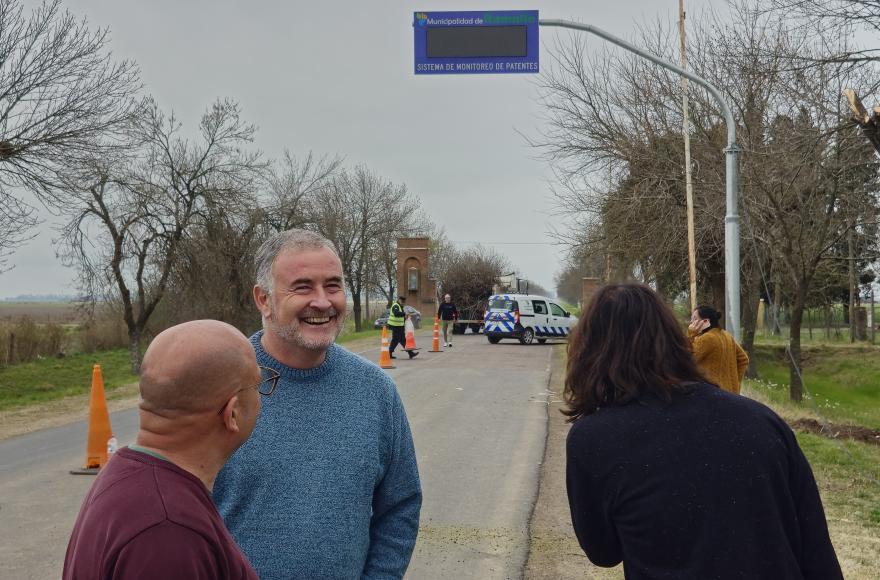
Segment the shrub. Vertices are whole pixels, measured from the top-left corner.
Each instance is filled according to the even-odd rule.
[[[128,346],[128,337],[125,324],[115,316],[100,316],[91,318],[78,328],[79,350],[87,353],[124,347]]]
[[[64,328],[58,324],[37,324],[31,318],[26,316],[11,322],[0,323],[0,361],[4,366],[22,362],[26,362],[45,357],[63,356],[68,348],[68,338]]]

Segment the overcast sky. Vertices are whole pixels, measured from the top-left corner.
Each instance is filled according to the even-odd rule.
[[[677,18],[678,0],[596,0],[528,2],[473,1],[399,2],[156,0],[67,0],[64,5],[78,16],[86,16],[93,26],[110,27],[114,56],[138,62],[146,88],[165,110],[174,110],[190,129],[207,106],[219,96],[239,100],[246,119],[258,125],[257,145],[268,157],[277,158],[286,146],[295,156],[312,152],[344,155],[349,165],[363,163],[394,182],[403,183],[422,200],[423,207],[455,243],[480,242],[505,254],[521,273],[551,290],[562,252],[546,235],[553,211],[548,168],[519,134],[538,135],[544,123],[533,75],[413,75],[413,11],[519,9],[539,9],[541,18],[564,18],[585,21],[627,38],[636,24],[648,20]],[[51,218],[41,228],[39,236],[11,257],[16,269],[0,276],[0,296],[75,293],[73,272],[64,268],[55,256]],[[542,45],[565,31],[542,28]],[[693,10],[705,4],[724,5],[722,0],[687,0]]]

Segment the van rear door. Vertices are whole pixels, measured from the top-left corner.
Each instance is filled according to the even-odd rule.
[[[508,297],[496,296],[490,299],[486,313],[484,323],[484,333],[512,333],[515,327],[517,318],[519,311],[519,305],[517,301]]]

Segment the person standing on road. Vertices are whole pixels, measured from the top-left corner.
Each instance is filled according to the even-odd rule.
[[[281,374],[277,392],[264,403],[253,437],[234,454],[218,476],[213,496],[227,525],[262,579],[401,579],[407,569],[416,540],[422,496],[414,446],[406,413],[392,378],[374,364],[334,343],[344,324],[346,304],[342,266],[332,242],[310,231],[290,230],[274,235],[259,248],[256,258],[257,281],[253,293],[264,327],[250,338],[259,362]]]
[[[404,348],[406,343],[405,332],[405,323],[408,316],[405,311],[406,297],[401,295],[390,307],[387,325],[391,331],[392,335],[389,347],[389,352],[390,358],[395,359],[394,350],[398,345]],[[413,350],[406,350],[410,359],[414,358],[420,352]]]
[[[699,306],[693,311],[688,330],[688,334],[694,358],[708,381],[729,392],[737,394],[741,393],[741,383],[749,364],[749,357],[731,335],[719,327],[720,313],[710,306]]]
[[[68,545],[62,575],[63,580],[157,578],[170,580],[257,579],[255,572],[227,530],[211,498],[211,487],[224,462],[252,433],[260,408],[260,395],[271,395],[279,375],[266,368],[267,378],[263,378],[247,338],[230,325],[217,321],[199,320],[172,327],[155,336],[144,356],[140,381],[140,427],[135,444],[119,450],[101,470],[82,505]]]
[[[451,299],[451,294],[444,294],[444,301],[439,305],[437,316],[441,321],[444,343],[444,347],[452,347],[452,334],[454,334],[454,323],[459,319],[459,314],[455,305]],[[453,332],[448,332],[451,325],[453,328]]]
[[[570,337],[564,393],[572,426],[567,439],[567,490],[574,530],[587,557],[598,566],[611,567],[622,562],[627,580],[669,578],[698,580],[716,578],[837,580],[844,578],[829,536],[823,507],[812,471],[790,427],[768,407],[746,397],[734,395],[707,383],[693,359],[686,337],[669,308],[647,285],[625,284],[604,286],[594,296]]]

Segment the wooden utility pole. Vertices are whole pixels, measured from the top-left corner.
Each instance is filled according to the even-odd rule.
[[[688,94],[689,82],[687,78],[682,75],[681,80],[683,95],[683,132],[685,148],[686,205],[687,209],[688,258],[689,270],[689,290],[691,311],[697,308],[696,269],[693,194],[691,167],[689,128],[689,117]],[[679,0],[680,64],[683,70],[687,70],[685,19],[686,15],[684,7],[684,0]]]

